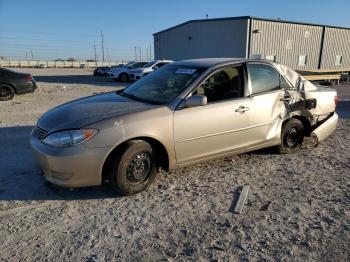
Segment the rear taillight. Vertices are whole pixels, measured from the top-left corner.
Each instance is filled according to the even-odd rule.
[[[34,78],[30,75],[27,75],[27,77],[26,75],[24,79],[28,81],[32,81],[33,79]]]
[[[338,102],[339,101],[339,97],[338,96],[334,96],[334,102],[336,106]]]

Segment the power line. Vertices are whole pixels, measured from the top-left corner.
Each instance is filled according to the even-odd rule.
[[[72,37],[76,37],[80,38],[83,36],[83,37],[94,38],[98,37],[98,35],[83,34],[83,35],[79,32],[79,34],[60,33],[57,32],[53,33],[46,32],[28,31],[29,30],[24,31],[6,30],[0,29],[0,33],[4,33],[19,34],[23,35],[24,34],[28,34],[33,35],[31,34],[42,35],[52,35],[56,36],[59,35]]]
[[[82,40],[60,39],[53,39],[33,38],[15,37],[1,36],[2,39],[6,39],[13,40],[11,39],[20,40],[24,40],[37,41],[41,41],[60,42],[68,42],[66,41],[80,43],[84,43],[88,42],[86,40]],[[92,40],[88,40],[92,42],[94,41]]]
[[[65,50],[77,49],[82,50],[91,50],[91,47],[66,46],[56,45],[46,45],[26,44],[20,44],[16,43],[0,42],[0,47],[3,48],[14,48],[18,49],[30,47],[36,48],[37,47],[41,49],[43,48],[51,50],[55,50],[55,51],[60,49]],[[117,52],[121,52],[128,53],[131,51],[128,49],[110,49],[110,48],[108,49]],[[8,45],[9,46],[4,46],[4,45]]]

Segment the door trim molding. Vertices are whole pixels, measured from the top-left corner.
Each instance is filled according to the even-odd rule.
[[[197,140],[210,137],[236,132],[258,127],[268,125],[272,123],[272,121],[271,121],[263,123],[243,128],[232,130],[225,131],[212,134],[205,135],[196,137],[183,140],[177,141],[175,142],[177,143],[181,143],[190,141]]]

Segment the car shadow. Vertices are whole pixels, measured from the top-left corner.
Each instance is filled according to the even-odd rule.
[[[18,126],[14,127],[0,127],[0,201],[7,201],[20,200],[24,201],[33,200],[67,200],[90,199],[100,199],[120,197],[120,195],[112,191],[109,187],[105,186],[82,188],[72,190],[63,188],[57,187],[48,183],[42,175],[41,169],[32,154],[28,138],[33,126]]]
[[[131,83],[119,82],[117,82],[112,79],[108,77],[97,76],[89,75],[38,75],[33,78],[38,82],[52,83],[69,84],[81,84],[94,85],[115,86],[127,86]]]

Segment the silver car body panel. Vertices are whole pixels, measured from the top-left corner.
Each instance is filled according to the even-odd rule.
[[[314,85],[292,70],[276,63],[258,60],[236,59],[220,59],[200,59],[176,62],[172,65],[181,65],[203,67],[208,68],[204,73],[167,105],[152,105],[135,101],[118,95],[114,92],[92,97],[80,99],[55,108],[44,115],[38,122],[38,126],[46,130],[49,134],[57,131],[75,128],[92,128],[100,130],[93,138],[80,145],[69,148],[54,148],[44,144],[32,133],[30,140],[34,153],[43,169],[48,180],[59,185],[75,187],[101,184],[102,173],[104,164],[111,152],[130,139],[145,139],[157,141],[164,147],[169,161],[168,168],[172,169],[228,155],[246,152],[270,146],[281,144],[281,130],[284,122],[292,117],[303,117],[309,121],[311,126],[315,126],[313,133],[321,142],[335,129],[338,117],[334,112],[335,108],[334,98],[336,91],[332,89],[325,89]],[[244,97],[217,102],[211,102],[204,106],[192,107],[184,107],[184,99],[192,94],[193,90],[218,69],[227,66],[237,66],[246,63],[262,63],[276,69],[290,84],[291,88],[287,90],[282,89],[254,95],[252,93],[250,76],[246,75]],[[308,100],[317,101],[316,106],[309,109],[304,106],[296,106]],[[282,99],[287,95],[291,98],[287,101]]]

